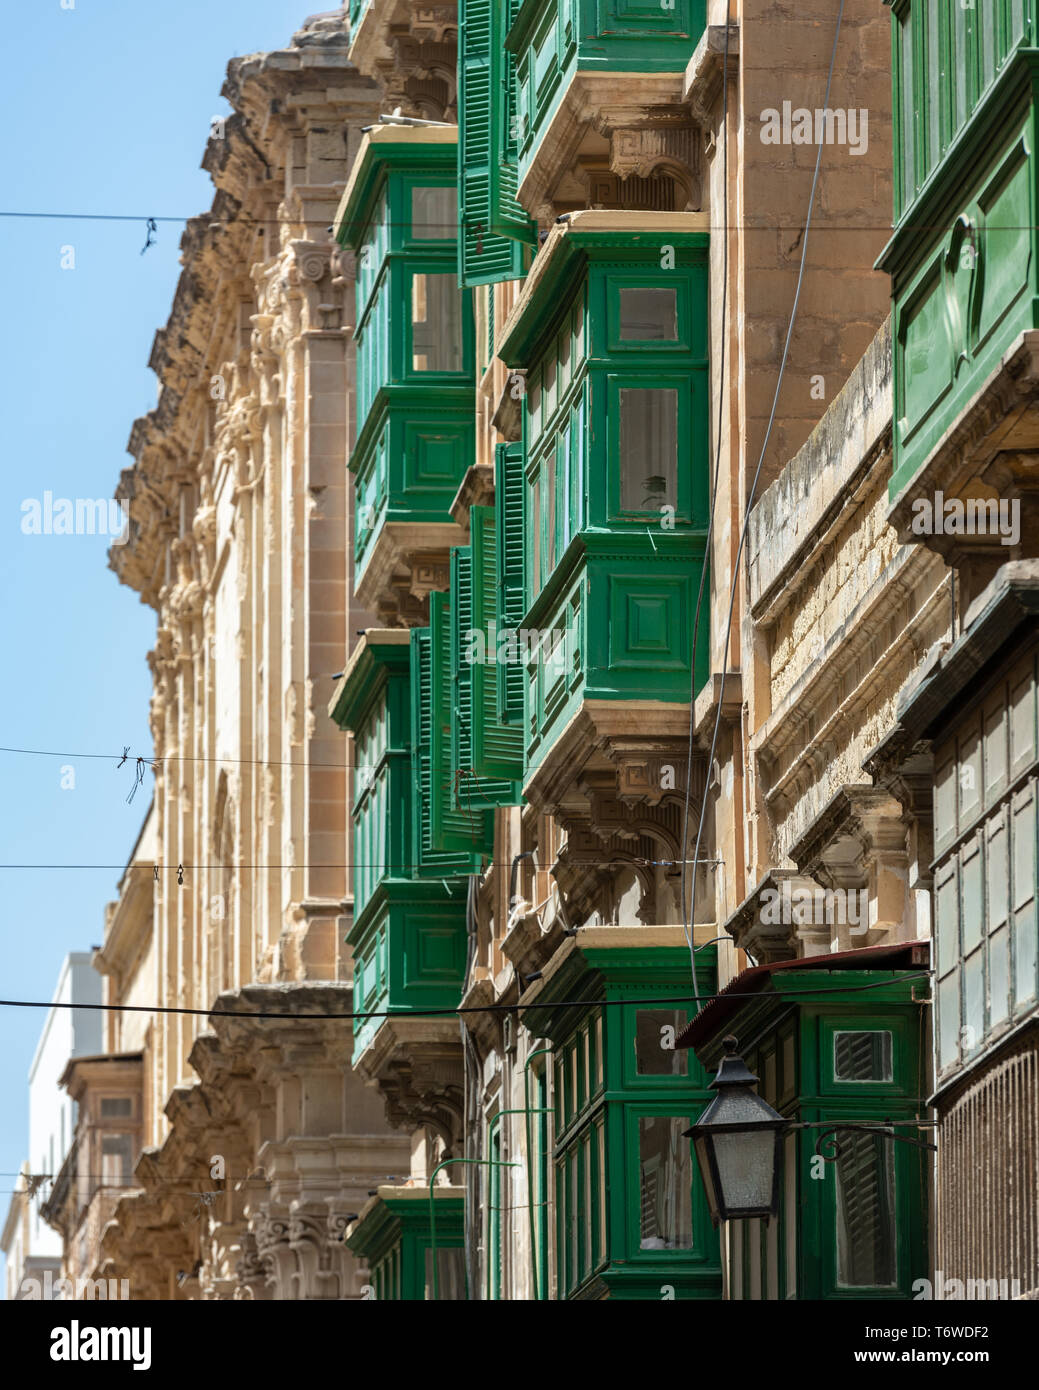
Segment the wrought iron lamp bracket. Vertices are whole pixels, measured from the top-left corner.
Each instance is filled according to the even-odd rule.
[[[828,1163],[835,1162],[841,1157],[842,1148],[835,1135],[839,1132],[860,1132],[881,1135],[889,1140],[906,1143],[917,1147],[937,1151],[937,1146],[931,1142],[891,1133],[892,1128],[903,1127],[921,1128],[934,1127],[937,1122],[914,1120],[899,1122],[881,1122],[874,1124],[859,1123],[799,1122],[790,1125],[791,1129],[819,1128],[821,1132],[816,1139],[814,1153]]]

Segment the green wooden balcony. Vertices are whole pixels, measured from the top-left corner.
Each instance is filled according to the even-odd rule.
[[[520,203],[533,210],[551,190],[554,166],[571,166],[585,151],[587,111],[594,111],[602,128],[613,130],[631,124],[631,109],[660,114],[669,105],[688,121],[688,111],[681,112],[683,74],[705,28],[706,0],[677,0],[668,8],[656,0],[523,0],[509,31],[506,46],[514,58],[517,177]]]
[[[720,1254],[689,1140],[681,1136],[709,1101],[708,1076],[693,1055],[674,1051],[674,1042],[694,1013],[689,954],[681,928],[620,927],[580,928],[575,939],[554,956],[522,1017],[525,1026],[553,1044],[555,1115],[553,1129],[555,1256],[560,1299],[660,1299],[663,1284],[682,1300],[720,1298]],[[707,946],[697,956],[698,989],[705,997],[716,989],[715,948]],[[570,999],[603,1001],[579,1008],[543,1007]]]
[[[463,1247],[464,1186],[436,1186],[432,1200],[427,1185],[412,1188],[380,1185],[346,1235],[346,1243],[353,1252],[367,1262],[369,1269],[369,1288],[366,1296],[375,1301],[425,1301],[433,1299],[433,1259],[437,1260],[437,1299],[448,1302],[467,1298]],[[435,1253],[430,1207],[435,1200]]]
[[[356,255],[356,435],[348,466],[355,477],[355,588],[359,602],[374,610],[386,603],[387,592],[395,587],[419,599],[446,581],[447,547],[462,536],[448,509],[475,450],[475,358],[471,292],[458,286],[456,135],[455,129],[382,127],[371,130],[363,143],[337,215],[335,236]]]
[[[826,957],[786,961],[751,980],[745,972],[730,984],[732,999],[723,991],[679,1041],[680,1048],[692,1047],[711,1075],[721,1063],[723,1036],[735,1033],[748,1068],[759,1078],[758,1093],[784,1117],[807,1124],[869,1124],[926,1119],[928,1014],[925,998],[926,942],[845,953],[831,963]],[[821,1126],[789,1132],[784,1138],[778,1219],[731,1222],[734,1241],[727,1297],[748,1300],[903,1300],[914,1297],[914,1282],[928,1274],[926,1152],[920,1148],[863,1131],[836,1133],[840,1149],[836,1162],[823,1162],[816,1152]],[[907,1125],[896,1133],[927,1142],[932,1132]]]
[[[354,832],[354,916],[347,940],[353,951],[356,1009],[405,1016],[417,1009],[451,1008],[458,1003],[465,960],[465,881],[460,875],[474,864],[473,855],[432,852],[428,834],[428,769],[413,717],[413,687],[420,673],[411,671],[414,634],[400,629],[368,632],[358,646],[330,704],[330,713],[341,728],[354,732],[353,799],[351,809]],[[389,1020],[374,1017],[358,1021],[355,1030],[355,1065],[366,1056]],[[423,1020],[426,1029],[411,1030],[412,1039],[439,1038],[443,1028],[438,1020]]]
[[[1014,383],[1029,378],[1036,349],[1031,335],[1039,325],[1039,248],[1035,235],[1038,56],[1035,9],[1023,0],[978,0],[973,6],[924,4],[922,0],[896,0],[892,5],[894,86],[895,232],[878,265],[893,276],[894,464],[890,490],[893,522],[904,540],[913,540],[914,503],[937,493],[983,495],[987,484],[1007,495],[1007,482],[987,473],[997,450],[1010,459],[1016,449],[1035,447],[1025,399]],[[977,548],[1009,558],[991,536]],[[996,446],[991,440],[993,420],[1007,417]],[[946,550],[949,544],[928,535],[924,542]]]
[[[554,776],[557,763],[577,775],[588,750],[579,747],[582,729],[602,747],[614,740],[660,738],[659,751],[680,754],[691,684],[693,618],[705,555],[709,467],[706,220],[699,215],[583,212],[556,226],[535,262],[518,305],[503,331],[499,352],[507,365],[525,369],[524,450],[499,455],[504,560],[503,603],[520,629],[518,660],[526,674],[523,706],[526,791]],[[707,624],[701,622],[697,660],[698,682],[706,677]]]
[[[352,35],[355,35],[364,18],[372,8],[373,0],[350,0],[349,9],[349,20]]]

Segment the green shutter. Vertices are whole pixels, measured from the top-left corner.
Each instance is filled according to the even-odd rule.
[[[473,790],[472,779],[474,775],[472,739],[472,690],[473,664],[467,660],[468,634],[473,627],[472,604],[472,568],[471,553],[469,547],[453,547],[450,554],[451,641],[450,645],[451,675],[450,723],[451,731],[451,762],[454,785],[453,803],[457,809],[470,805]]]
[[[536,242],[537,227],[517,201],[519,132],[518,127],[518,89],[515,72],[516,57],[504,49],[504,41],[519,11],[521,0],[497,0],[492,9],[492,78],[500,99],[493,104],[495,141],[491,171],[491,231],[533,246]]]
[[[485,661],[471,667],[472,762],[484,797],[496,805],[519,805],[519,786],[523,773],[523,731],[521,719],[507,725],[498,717],[498,652],[497,633],[500,629],[498,613],[496,515],[493,507],[473,507],[470,512],[472,601],[472,628],[483,634]],[[523,669],[519,662],[500,664],[506,667],[511,666],[522,681]]]
[[[522,443],[498,444],[496,448],[496,557],[497,619],[499,629],[519,630],[526,613],[523,585],[524,545],[524,460]],[[520,661],[497,664],[496,673],[498,717],[503,725],[523,727],[526,672]]]
[[[453,635],[448,595],[440,592],[430,594],[430,661],[432,702],[431,725],[431,842],[435,849],[466,854],[478,865],[480,856],[493,844],[493,825],[491,815],[478,810],[457,810],[455,793],[456,769],[452,762],[452,745],[451,730],[454,699],[451,653]]]
[[[457,852],[457,845],[445,853],[435,838],[442,822],[450,793],[450,769],[441,770],[437,767],[434,744],[435,712],[437,708],[436,691],[434,687],[433,627],[411,630],[411,703],[413,782],[415,806],[417,870],[445,874],[474,872],[480,861],[464,851],[473,847],[469,835],[462,853]],[[446,796],[442,785],[446,781]],[[445,598],[439,594],[431,597]]]
[[[499,235],[492,229],[501,223],[495,207],[504,174],[500,167],[498,127],[505,120],[502,51],[504,14],[500,0],[459,0],[459,25],[458,158],[461,234],[459,242],[460,282],[467,287],[522,277],[525,272],[525,250],[521,242]],[[515,221],[515,169],[513,165],[508,210],[510,223]]]
[[[478,752],[484,745],[482,722],[486,704],[485,685],[490,681],[491,715],[495,714],[495,670],[493,650],[490,664],[478,658],[485,654],[470,638],[474,630],[482,633],[485,647],[487,638],[486,604],[476,596],[477,558],[474,547],[455,547],[451,553],[451,751],[455,809],[466,814],[470,824],[485,822],[485,849],[489,854],[493,849],[493,820],[476,815],[500,805],[517,804],[514,782],[501,773],[484,776],[477,764]],[[493,509],[476,507],[470,511],[470,528],[484,524],[478,514],[486,513],[491,525],[491,562],[493,566]],[[491,616],[493,620],[493,568],[490,577]]]

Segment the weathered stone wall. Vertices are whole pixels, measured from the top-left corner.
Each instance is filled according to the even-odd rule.
[[[936,643],[948,636],[950,613],[947,571],[939,558],[917,547],[901,546],[886,520],[891,462],[891,348],[889,327],[885,324],[812,435],[762,497],[752,515],[748,538],[751,624],[760,671],[747,770],[756,783],[759,857],[747,874],[752,886],[769,867],[790,867],[790,853],[841,789],[871,784],[863,763],[894,725],[898,695]]]

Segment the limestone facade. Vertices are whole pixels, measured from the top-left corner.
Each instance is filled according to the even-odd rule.
[[[156,762],[140,774],[154,798],[143,836],[121,884],[96,961],[109,1004],[163,1004],[189,1013],[109,1013],[106,1058],[75,1068],[84,1125],[107,1070],[120,1068],[132,1097],[132,1153],[118,1185],[82,1194],[65,1242],[68,1270],[129,1280],[130,1297],[340,1299],[360,1296],[364,1271],[339,1237],[370,1186],[408,1166],[409,1142],[388,1130],[379,1104],[349,1072],[351,971],[343,939],[350,915],[350,851],[345,794],[348,753],[324,716],[324,703],[363,615],[353,608],[347,535],[350,505],[344,468],[352,406],[352,268],[333,259],[327,231],[364,125],[375,117],[376,89],[349,61],[344,27],[336,15],[311,19],[285,49],[231,61],[223,91],[234,113],[214,126],[202,161],[216,185],[212,208],[189,223],[182,240],[182,270],[168,324],[157,333],[150,360],[159,382],[158,406],[134,425],[117,495],[130,504],[129,541],[111,551],[111,566],[157,616],[150,718]]]

